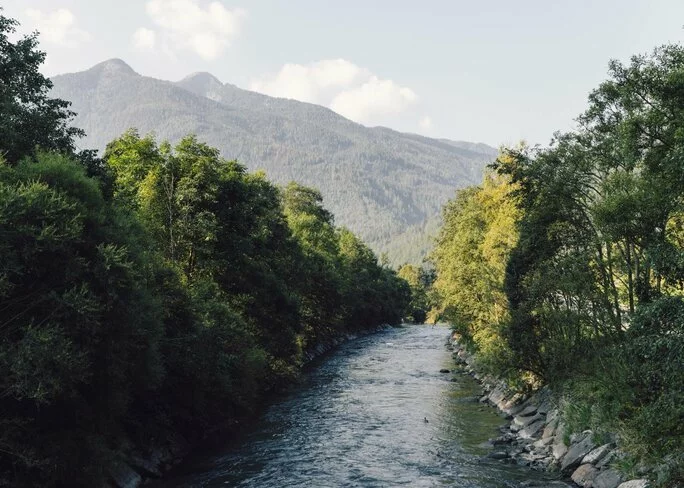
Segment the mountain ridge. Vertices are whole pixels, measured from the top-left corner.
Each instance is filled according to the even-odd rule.
[[[277,98],[239,88],[205,72],[193,73],[178,81],[161,80],[139,74],[122,60],[115,58],[98,64],[85,71],[54,76],[51,95],[71,101],[77,115],[73,125],[84,129],[88,135],[78,144],[85,148],[104,149],[105,145],[130,127],[135,127],[143,134],[153,132],[160,138],[175,142],[189,133],[196,133],[199,139],[219,149],[224,157],[239,160],[251,170],[262,169],[279,185],[294,180],[321,190],[327,207],[335,214],[337,222],[357,233],[378,252],[390,252],[391,262],[419,262],[429,246],[428,236],[424,235],[416,241],[416,233],[424,234],[428,223],[439,216],[441,207],[457,188],[479,183],[485,165],[495,157],[496,150],[484,144],[430,138],[416,134],[399,132],[385,127],[366,127],[343,117],[328,108],[291,99]]]

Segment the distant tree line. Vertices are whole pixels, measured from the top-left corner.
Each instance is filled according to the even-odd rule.
[[[619,434],[620,444],[632,456],[622,462],[624,469],[653,468],[659,485],[679,487],[684,480],[684,48],[678,44],[658,48],[650,55],[633,57],[629,64],[610,62],[610,77],[589,96],[589,108],[579,118],[578,130],[557,135],[548,149],[523,147],[505,148],[481,186],[463,190],[444,208],[444,222],[433,257],[437,272],[436,284],[442,316],[450,320],[464,341],[478,351],[485,366],[531,385],[550,384],[567,399],[566,420],[572,429],[592,428],[598,433],[609,431]]]
[[[38,72],[45,55],[37,49],[36,34],[12,41],[16,21],[0,15],[0,347],[0,486],[99,486],[107,477],[107,465],[132,446],[143,446],[173,431],[194,440],[253,411],[266,394],[296,378],[308,348],[331,337],[385,323],[399,323],[404,316],[412,296],[407,282],[379,262],[373,252],[349,230],[336,227],[318,191],[293,183],[282,189],[271,184],[262,173],[249,173],[240,163],[223,159],[217,151],[189,135],[173,147],[131,130],[109,144],[101,160],[93,151],[77,151],[68,103],[48,96],[51,83]]]

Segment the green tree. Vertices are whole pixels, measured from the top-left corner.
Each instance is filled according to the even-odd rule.
[[[95,181],[86,177],[78,164],[60,155],[38,153],[35,160],[0,169],[0,301],[3,313],[0,347],[0,363],[5,373],[0,381],[4,393],[1,399],[0,470],[18,473],[20,484],[51,486],[75,473],[84,473],[75,482],[100,476],[108,455],[119,447],[121,424],[129,413],[133,400],[158,386],[164,376],[158,346],[162,328],[160,304],[145,286],[150,279],[144,234],[136,223],[105,202]]]
[[[22,36],[13,43],[12,38],[19,23],[15,20],[4,16],[0,7],[0,133],[3,137],[0,141],[0,154],[11,164],[17,163],[21,158],[34,153],[36,147],[46,150],[55,150],[70,154],[75,151],[74,139],[83,135],[83,131],[69,126],[69,122],[75,114],[68,109],[70,102],[48,97],[52,82],[38,71],[45,59],[45,53],[37,49],[38,41],[38,33]]]
[[[342,304],[341,282],[338,235],[334,226],[332,214],[322,206],[322,197],[319,191],[291,182],[282,191],[283,208],[289,227],[301,250],[300,263],[298,267],[296,286],[300,301],[300,312],[304,330],[305,343],[314,343],[321,338],[332,336],[344,328]]]
[[[398,269],[397,276],[407,282],[411,291],[411,301],[409,307],[409,313],[407,318],[411,321],[417,323],[424,323],[431,306],[429,297],[431,285],[434,278],[424,268],[409,264],[405,264]]]
[[[504,292],[504,282],[506,265],[518,238],[517,226],[520,215],[517,200],[514,196],[516,189],[507,178],[492,174],[485,176],[482,186],[461,190],[445,207],[443,213],[444,223],[437,240],[437,244],[431,256],[437,275],[434,288],[439,297],[441,317],[450,321],[465,343],[469,344],[479,351],[482,362],[501,371],[507,367],[508,351],[504,342],[503,331],[509,317],[507,298]]]

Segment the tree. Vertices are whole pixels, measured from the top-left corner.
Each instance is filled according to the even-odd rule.
[[[409,264],[405,264],[398,269],[397,276],[407,282],[411,290],[411,301],[409,307],[409,314],[407,319],[415,323],[424,323],[430,308],[429,292],[432,285],[433,278],[424,268]]]
[[[439,298],[441,316],[452,323],[464,342],[478,350],[482,363],[500,370],[510,366],[504,362],[509,356],[504,340],[503,331],[509,317],[507,298],[504,292],[504,282],[506,265],[518,238],[517,225],[521,215],[515,195],[516,187],[510,183],[508,178],[488,173],[480,187],[473,187],[462,190],[444,207],[443,216],[444,223],[437,240],[437,244],[431,256],[437,275],[434,288]]]
[[[148,287],[151,277],[144,233],[136,222],[109,205],[102,197],[97,183],[84,175],[82,167],[62,155],[38,153],[35,160],[0,168],[0,302],[2,306],[0,365],[4,371],[0,384],[3,394],[0,400],[0,471],[14,472],[30,486],[51,486],[66,474],[81,473],[76,479],[97,479],[111,452],[119,447],[121,425],[129,414],[134,399],[159,386],[164,375],[157,342],[162,333],[161,309]]]
[[[15,164],[23,157],[34,154],[36,147],[46,150],[54,150],[69,154],[75,153],[74,139],[83,135],[84,131],[68,126],[75,114],[68,109],[70,102],[47,96],[53,84],[38,71],[45,58],[45,53],[37,49],[38,41],[38,33],[23,36],[14,43],[9,38],[15,33],[18,22],[2,15],[0,7],[0,133],[3,137],[0,141],[0,153],[10,164]]]

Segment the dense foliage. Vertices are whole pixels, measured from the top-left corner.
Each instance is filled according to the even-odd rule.
[[[36,72],[44,54],[35,51],[35,35],[12,44],[6,37],[16,23],[0,16],[0,76],[10,73],[13,93],[2,82],[0,158],[0,338],[0,486],[100,486],[109,476],[108,468],[133,448],[144,449],[176,432],[193,441],[252,412],[267,393],[295,378],[308,348],[346,332],[401,320],[411,298],[409,285],[379,261],[369,248],[347,229],[336,228],[317,191],[294,184],[280,190],[259,173],[249,173],[241,164],[221,158],[219,151],[188,135],[174,147],[130,130],[109,144],[101,161],[93,152],[74,153],[74,137],[80,133],[67,127],[71,115],[65,102],[45,97],[49,83]]]
[[[12,38],[18,24],[15,20],[2,15],[0,7],[0,114],[0,133],[2,137],[2,157],[7,161],[14,163],[24,156],[33,152],[37,146],[62,151],[70,151],[74,149],[74,137],[83,135],[83,131],[69,126],[69,121],[75,114],[68,109],[70,103],[61,99],[48,97],[48,93],[52,86],[52,82],[40,73],[39,69],[45,59],[45,53],[36,49],[38,42],[36,33],[24,36],[13,42]]]
[[[504,343],[503,328],[509,318],[507,300],[503,287],[505,267],[512,248],[516,245],[518,236],[516,228],[520,212],[512,195],[514,188],[506,177],[488,174],[481,186],[468,188],[459,192],[456,198],[446,205],[443,212],[444,223],[437,240],[437,244],[431,256],[436,266],[437,276],[434,287],[439,296],[438,311],[442,318],[449,321],[465,343],[478,346],[481,361],[493,367],[505,364],[509,355]]]
[[[684,210],[684,47],[673,45],[657,48],[651,56],[635,56],[628,65],[611,62],[610,78],[591,94],[587,111],[580,118],[578,131],[557,135],[550,149],[506,148],[493,166],[506,187],[503,200],[489,209],[483,202],[488,182],[483,187],[462,191],[445,209],[445,224],[434,256],[444,312],[487,356],[487,340],[478,339],[478,333],[501,338],[507,361],[499,367],[525,372],[532,381],[550,383],[569,397],[577,421],[573,427],[617,430],[623,446],[643,464],[658,461],[660,482],[675,484],[684,480],[684,389],[683,332],[684,314],[684,244],[682,229]],[[488,241],[488,233],[501,226],[504,214],[509,229]],[[484,250],[492,245],[496,252],[489,257]]]
[[[428,315],[433,305],[433,296],[432,289],[435,278],[434,270],[410,264],[405,264],[399,268],[397,273],[399,277],[404,279],[408,283],[411,293],[411,298],[407,315],[407,319],[411,322],[421,324],[428,321]]]

